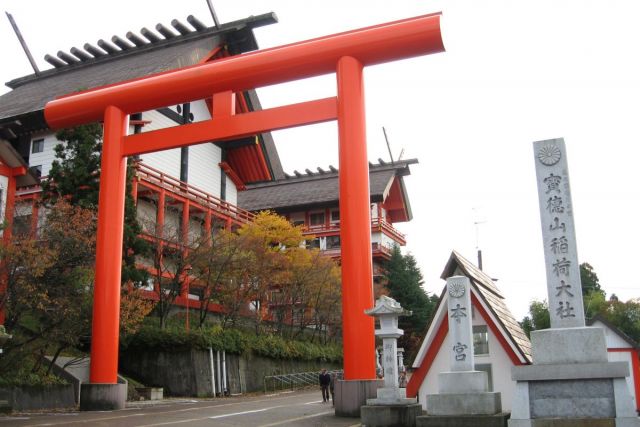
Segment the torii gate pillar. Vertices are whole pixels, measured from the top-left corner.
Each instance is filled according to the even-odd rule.
[[[214,141],[224,141],[274,130],[329,121],[338,119],[339,141],[340,214],[341,218],[344,372],[346,383],[365,385],[369,395],[375,395],[375,352],[374,321],[363,312],[373,305],[369,181],[364,108],[363,67],[423,55],[444,51],[440,33],[440,14],[430,14],[228,58],[61,97],[48,103],[45,108],[45,118],[52,129],[104,120],[104,134],[98,220],[90,377],[91,384],[82,384],[81,409],[95,410],[118,409],[124,406],[127,388],[117,383],[120,292],[120,282],[126,178],[125,168],[127,156]],[[215,96],[218,100],[235,92],[336,72],[338,96],[241,114],[215,114],[211,120],[127,136],[128,115]]]

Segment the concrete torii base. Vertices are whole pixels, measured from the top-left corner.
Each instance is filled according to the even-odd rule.
[[[367,399],[376,397],[377,393],[377,389],[383,385],[383,380],[338,380],[335,384],[335,415],[345,417],[361,417],[361,407],[366,405]]]
[[[80,393],[80,411],[118,410],[124,409],[127,395],[127,384],[111,384],[89,383],[82,383]]]

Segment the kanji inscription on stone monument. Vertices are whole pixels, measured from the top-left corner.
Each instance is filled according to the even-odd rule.
[[[548,297],[552,328],[580,327],[585,325],[575,231],[565,144],[562,138],[542,141],[534,142],[534,151],[544,249],[547,278]]]
[[[447,279],[449,323],[451,371],[472,371],[474,368],[473,356],[472,333],[471,299],[470,294],[470,283],[468,278],[463,276],[454,276]]]

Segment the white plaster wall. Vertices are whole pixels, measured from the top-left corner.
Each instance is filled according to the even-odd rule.
[[[237,194],[238,192],[236,187],[232,180],[228,177],[226,177],[226,201],[232,204],[237,206],[237,201],[238,197]]]
[[[189,146],[189,183],[197,188],[217,197],[220,197],[221,184],[220,181],[221,173],[219,165],[221,158],[221,149],[217,146],[211,143]],[[227,179],[227,196],[230,192],[230,186],[234,184]]]
[[[373,243],[382,244],[382,233],[380,232],[375,232],[371,234],[371,242]]]
[[[390,237],[383,233],[379,233],[381,234],[381,241],[382,245],[388,248],[392,249],[397,243],[392,239]]]
[[[631,348],[631,346],[623,339],[621,337],[600,321],[596,321],[591,327],[599,327],[604,330],[607,346],[607,348]]]
[[[167,174],[175,178],[180,178],[180,148],[144,154],[140,156],[141,160],[146,164]],[[175,126],[178,124],[156,111],[148,111],[143,113],[142,119],[152,121],[142,128],[142,132],[148,132],[154,130]]]
[[[0,200],[0,221],[4,221],[5,217],[4,217],[6,210],[7,195],[8,189],[8,177],[4,176],[0,176],[0,189],[2,189],[2,197]],[[0,236],[4,235],[3,234],[3,230],[0,230]]]
[[[191,102],[190,110],[192,114],[193,112],[194,118],[193,122],[197,122],[205,120],[211,119],[211,116],[205,102],[202,100],[198,101]]]
[[[31,143],[29,147],[29,167],[42,166],[42,177],[48,176],[52,163],[55,158],[54,147],[60,143],[55,137],[55,134],[51,133],[42,133],[40,134],[35,134],[31,139]],[[33,140],[44,139],[44,144],[43,151],[39,153],[31,153]]]
[[[449,348],[449,336],[447,335],[440,350],[437,354],[431,366],[420,387],[418,394],[420,403],[425,411],[426,409],[426,396],[432,394],[437,394],[439,385],[438,377],[438,373],[445,372],[450,370],[450,362],[445,350]]]
[[[500,391],[503,411],[510,411],[516,383],[511,380],[511,367],[513,365],[507,354],[488,326],[488,335],[489,355],[474,357],[474,364],[491,364],[493,387],[493,391]],[[454,345],[450,342],[450,336],[448,333],[429,371],[425,377],[419,390],[419,400],[426,411],[426,394],[438,394],[438,373],[445,372],[450,370],[450,364],[447,351]],[[473,320],[473,325],[487,325],[481,316],[476,315]]]

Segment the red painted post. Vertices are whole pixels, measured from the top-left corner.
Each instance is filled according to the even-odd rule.
[[[91,383],[100,383],[113,384],[117,383],[119,323],[121,269],[126,181],[126,158],[122,156],[122,143],[128,129],[128,115],[116,107],[110,106],[105,109],[104,120],[104,133],[101,166],[101,182],[99,196],[96,259],[96,270],[93,312],[90,376]]]
[[[363,64],[353,57],[341,57],[337,64],[338,121],[339,139],[339,199],[341,227],[342,295],[344,376],[346,380],[369,380],[375,378],[375,356],[374,319],[363,312],[373,306],[373,290],[369,177],[366,138],[363,78]]]
[[[4,229],[3,235],[3,239],[6,245],[11,241],[15,207],[16,179],[14,175],[10,174],[8,177],[6,206],[5,209],[5,217],[6,225]]]

